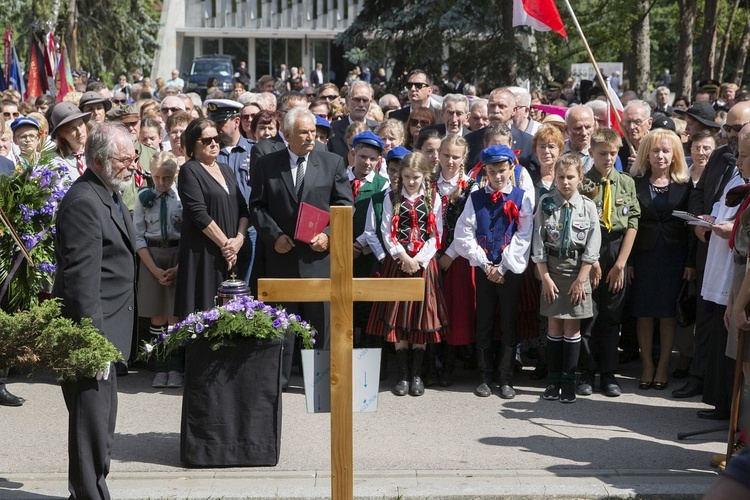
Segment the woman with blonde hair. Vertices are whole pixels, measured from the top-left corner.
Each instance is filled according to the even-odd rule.
[[[695,237],[683,220],[673,215],[676,210],[687,211],[690,193],[693,186],[688,172],[681,141],[674,132],[664,129],[658,129],[649,133],[640,145],[631,173],[634,178],[641,216],[632,254],[629,275],[633,281],[631,313],[637,317],[637,333],[643,367],[638,389],[644,390],[652,388],[662,390],[667,387],[670,355],[674,341],[677,322],[676,304],[683,280],[693,280],[695,272]],[[660,354],[658,366],[654,366],[652,350],[654,323],[658,318],[660,327]],[[658,287],[653,281],[658,276]]]

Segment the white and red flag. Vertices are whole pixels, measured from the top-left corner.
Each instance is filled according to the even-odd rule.
[[[513,26],[518,26],[527,25],[538,31],[553,31],[559,34],[567,40],[567,36],[565,28],[554,0],[514,0],[513,11]]]
[[[619,124],[622,120],[624,108],[617,94],[613,89],[607,80],[607,91],[609,95],[609,99],[607,102],[608,114],[607,118],[608,122],[608,127],[618,132],[624,138],[624,133]]]

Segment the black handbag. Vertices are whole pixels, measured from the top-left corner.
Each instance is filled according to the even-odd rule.
[[[696,320],[697,294],[696,287],[692,286],[692,282],[684,280],[677,300],[677,322],[679,326],[684,328],[693,325]]]

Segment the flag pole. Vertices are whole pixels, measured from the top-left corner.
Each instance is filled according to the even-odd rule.
[[[576,28],[582,40],[584,46],[593,66],[601,85],[606,85],[606,82],[603,77],[585,36],[574,12],[569,0],[565,0],[566,5]],[[628,138],[619,116],[616,112],[613,114],[618,125],[623,132],[625,140],[630,150],[631,154],[635,154],[636,152],[634,147]],[[610,106],[614,109],[616,109],[609,93],[609,89],[605,87],[605,95]]]

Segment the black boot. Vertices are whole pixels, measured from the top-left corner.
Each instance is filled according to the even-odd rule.
[[[7,391],[5,384],[6,383],[0,382],[0,405],[5,406],[20,406],[26,401],[22,398],[14,395]]]
[[[424,368],[425,377],[424,382],[425,387],[431,387],[438,383],[439,378],[437,366],[437,351],[440,344],[428,344],[426,347],[426,362]]]
[[[549,400],[556,400],[560,398],[561,384],[561,373],[563,349],[563,337],[553,337],[547,336],[546,343],[546,348],[548,367],[548,386],[543,394],[543,398]]]
[[[422,366],[425,354],[425,349],[411,349],[412,357],[412,374],[411,385],[409,393],[412,396],[420,396],[424,394],[424,384],[421,378],[422,370]]]
[[[512,381],[515,359],[515,352],[516,350],[514,346],[503,346],[502,348],[499,368],[500,374],[500,397],[504,399],[513,399],[516,395],[516,393],[512,386]]]
[[[538,347],[537,353],[538,355],[537,362],[534,371],[530,375],[531,380],[541,380],[545,378],[548,374],[548,362],[547,351],[546,346],[543,345]]]
[[[408,361],[409,349],[396,349],[395,352],[398,370],[398,381],[393,390],[393,393],[398,396],[406,396],[409,392],[409,365]]]
[[[562,403],[572,403],[576,401],[575,380],[575,373],[567,373],[563,372],[561,376],[561,385],[560,396],[559,398]]]
[[[440,372],[440,379],[439,383],[441,387],[450,387],[453,383],[453,378],[452,378],[455,365],[456,347],[448,344],[443,344],[443,354],[441,358],[442,364]]]
[[[560,401],[564,403],[573,403],[576,399],[576,386],[575,382],[576,374],[576,367],[580,356],[581,338],[578,337],[573,339],[567,338],[563,338],[562,369],[562,380]]]
[[[477,358],[477,362],[480,375],[480,384],[475,390],[475,394],[480,397],[489,397],[492,393],[490,386],[492,378],[491,365],[492,367],[492,350],[491,346],[486,348],[476,348]]]

